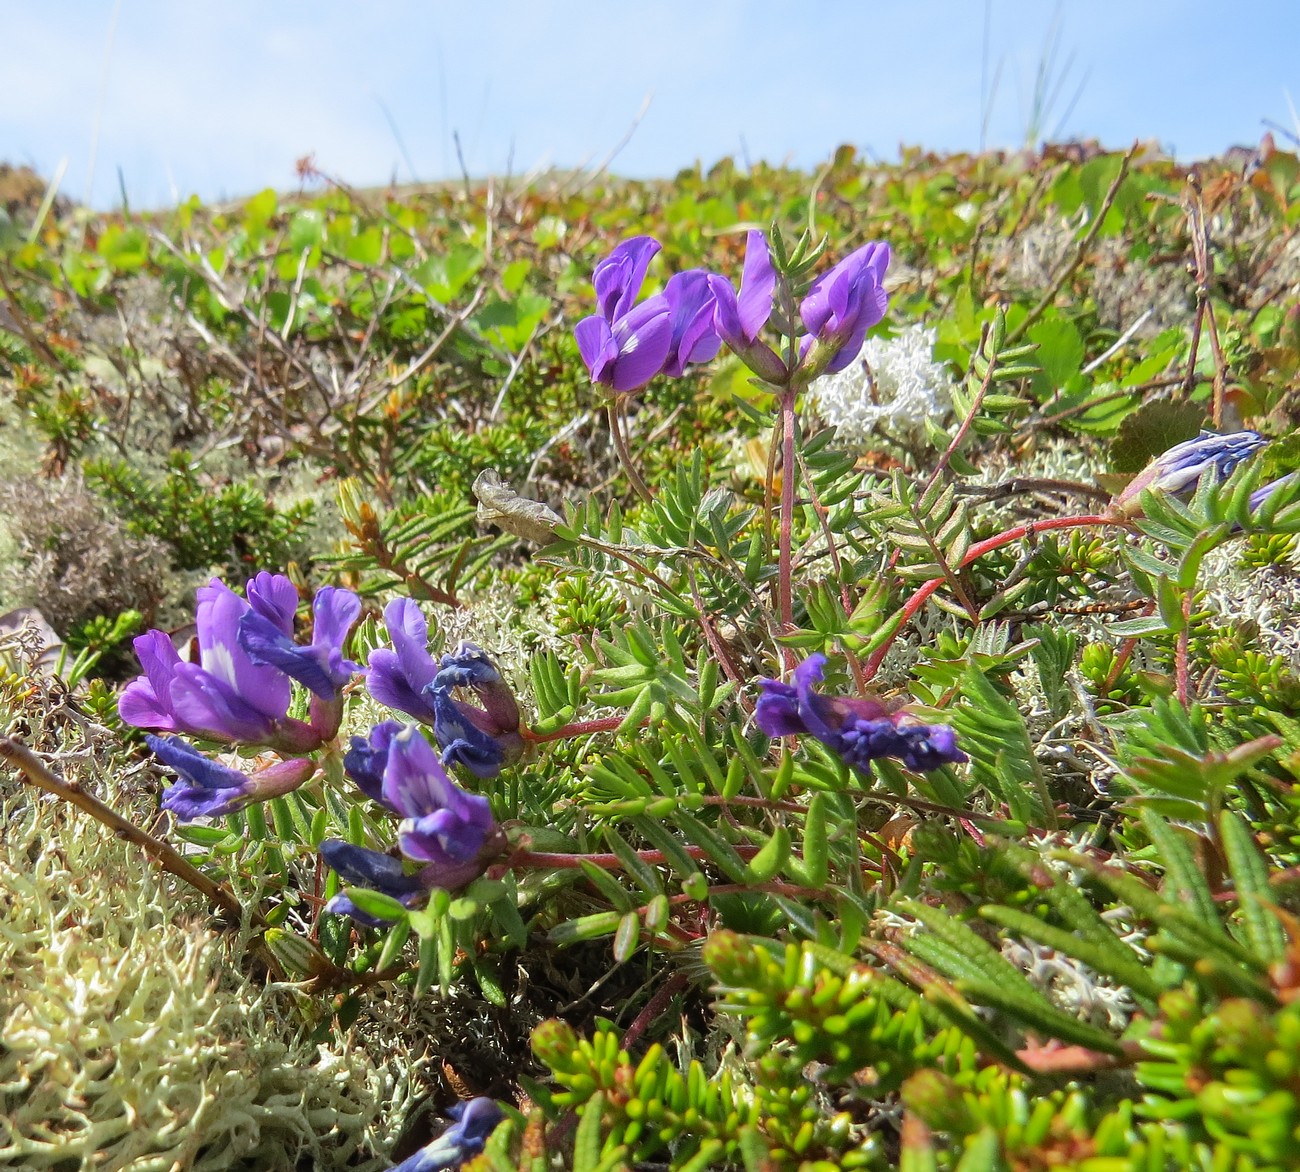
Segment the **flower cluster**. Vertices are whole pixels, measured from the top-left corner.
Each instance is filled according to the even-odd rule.
[[[144,673],[126,685],[118,703],[123,721],[156,732],[187,735],[227,745],[270,748],[286,759],[247,775],[215,762],[178,735],[147,738],[152,750],[178,774],[179,782],[167,790],[162,804],[182,820],[224,814],[294,789],[315,773],[315,764],[301,756],[322,747],[337,735],[342,715],[342,687],[360,668],[343,657],[342,644],[360,613],[360,600],[350,591],[326,587],[314,599],[312,641],[303,646],[293,639],[298,592],[288,577],[263,572],[248,581],[242,598],[217,578],[198,590],[196,617],[197,663],[183,659],[166,631],[154,629],[133,641]],[[288,716],[295,679],[312,693],[307,722]]]
[[[396,842],[402,855],[423,865],[415,873],[407,874],[399,858],[339,840],[327,840],[321,846],[321,855],[346,883],[381,892],[410,907],[421,900],[435,887],[457,890],[482,873],[486,860],[500,853],[504,840],[485,797],[464,792],[447,776],[436,752],[416,726],[389,721],[376,726],[367,737],[354,736],[343,764],[362,792],[401,818]],[[359,909],[345,893],[331,899],[326,909],[373,926],[381,922]]]
[[[871,761],[883,757],[897,757],[907,769],[927,773],[949,763],[962,763],[969,759],[957,746],[955,732],[947,725],[927,725],[902,712],[891,712],[881,701],[865,698],[823,696],[813,689],[823,678],[826,656],[815,653],[795,669],[793,685],[767,678],[759,681],[762,692],[755,712],[758,727],[769,737],[810,734],[852,767],[869,773]]]
[[[659,373],[680,376],[688,364],[711,360],[724,341],[756,375],[772,386],[791,385],[797,373],[802,384],[823,371],[840,371],[858,355],[868,329],[883,318],[889,300],[882,283],[891,256],[887,244],[875,242],[862,246],[813,282],[798,309],[804,332],[798,337],[797,358],[791,365],[758,337],[774,312],[779,278],[766,237],[757,230],[749,232],[739,292],[725,278],[698,268],[673,275],[662,292],[637,301],[649,263],[661,245],[647,235],[626,240],[595,266],[593,277],[598,310],[574,327],[579,350],[593,382],[623,393],[640,389]]]
[[[433,727],[446,766],[462,765],[479,778],[490,778],[519,759],[525,743],[519,730],[520,712],[514,696],[485,651],[468,641],[436,662],[428,652],[428,625],[417,603],[401,597],[388,604],[383,615],[393,648],[378,648],[370,654],[366,676],[367,688],[376,701]],[[458,688],[472,693],[479,703],[475,705],[456,697]]]

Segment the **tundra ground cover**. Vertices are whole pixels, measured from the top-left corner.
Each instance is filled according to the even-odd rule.
[[[843,150],[817,175],[722,165],[657,184],[574,176],[530,184],[361,193],[316,176],[311,192],[145,217],[15,208],[4,223],[5,598],[57,617],[64,655],[31,623],[4,637],[5,807],[3,963],[48,1001],[3,991],[0,1159],[16,1166],[385,1167],[414,1151],[455,1099],[494,1098],[506,1111],[478,1159],[488,1168],[1291,1168],[1300,1152],[1295,1084],[1297,762],[1296,371],[1300,364],[1300,165],[1274,149],[1183,170],[1151,153],[1063,149],[1032,156],[926,157],[876,167]],[[153,1014],[171,1049],[86,1039],[89,1022]],[[477,1106],[424,1163],[470,1156],[496,1113]],[[221,1073],[256,1042],[262,1076],[223,1099]],[[121,890],[128,857],[164,867],[135,908]],[[149,929],[169,940],[157,964],[110,965]],[[97,941],[94,965],[65,972],[70,929]],[[128,819],[96,854],[89,817]]]

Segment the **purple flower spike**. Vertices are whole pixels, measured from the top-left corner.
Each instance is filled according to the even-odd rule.
[[[255,607],[245,612],[240,620],[239,643],[254,664],[272,666],[302,684],[323,700],[335,700],[339,690],[360,670],[360,666],[342,657],[342,644],[361,611],[360,599],[350,591],[325,586],[317,592],[313,606],[314,623],[312,644],[301,647]]]
[[[400,598],[388,604],[384,613],[385,624],[394,648],[376,649],[370,653],[366,677],[367,689],[377,702],[431,725],[436,717],[434,706],[425,693],[438,671],[438,666],[427,650],[428,632],[427,623],[418,605],[412,599]]]
[[[910,719],[905,712],[893,713],[881,702],[865,698],[823,696],[814,690],[823,677],[826,656],[813,654],[795,669],[793,685],[767,678],[759,681],[762,692],[756,710],[756,724],[769,737],[810,734],[851,766],[869,773],[871,760],[884,757],[898,757],[907,769],[927,773],[947,763],[960,763],[969,759],[957,746],[954,730],[944,725],[927,725]]]
[[[1267,440],[1256,431],[1243,430],[1225,435],[1203,430],[1196,438],[1173,446],[1151,461],[1124,489],[1112,503],[1111,512],[1120,517],[1131,517],[1141,513],[1141,493],[1148,488],[1187,500],[1193,494],[1202,475],[1209,472],[1218,480],[1226,479],[1237,466],[1267,444]]]
[[[599,312],[580,321],[573,332],[593,383],[606,385],[621,393],[634,391],[647,384],[665,366],[673,339],[673,305],[662,293],[635,304],[649,261],[661,247],[652,237],[644,236],[625,241],[595,267],[593,278]]]
[[[665,288],[664,295],[671,307],[672,332],[669,352],[662,372],[671,377],[680,377],[688,364],[706,362],[715,357],[722,344],[715,325],[715,303],[707,271],[695,269],[673,275]]]
[[[376,891],[396,899],[405,906],[413,906],[431,889],[424,884],[418,874],[406,875],[399,859],[367,848],[332,839],[321,842],[320,852],[325,861],[348,885]],[[360,910],[346,894],[338,893],[326,905],[325,910],[334,914],[347,915],[366,926],[378,927],[387,922]]]
[[[480,1097],[469,1101],[455,1104],[446,1112],[455,1121],[439,1137],[393,1168],[390,1172],[444,1172],[458,1167],[483,1151],[487,1140],[505,1117],[504,1111],[493,1099]]]
[[[166,790],[162,799],[162,807],[171,811],[180,822],[187,822],[199,817],[221,816],[235,811],[250,803],[283,795],[299,787],[315,773],[316,765],[308,759],[294,759],[283,761],[248,775],[212,760],[180,737],[163,738],[148,736],[146,740],[155,755],[178,774],[178,781]]]
[[[434,732],[443,753],[442,762],[447,768],[463,765],[479,778],[495,777],[503,767],[515,763],[523,753],[524,743],[519,731],[520,712],[513,694],[492,661],[482,649],[470,642],[462,642],[454,653],[443,656],[439,670],[429,690],[435,711]],[[476,695],[482,708],[454,698],[455,688],[466,688]]]
[[[883,287],[883,279],[890,260],[889,245],[873,241],[856,250],[815,281],[800,308],[800,314],[808,333],[801,340],[800,353],[805,356],[816,341],[818,351],[810,362],[816,372],[836,372],[847,367],[860,352],[867,330],[883,319],[888,305],[888,296]]]

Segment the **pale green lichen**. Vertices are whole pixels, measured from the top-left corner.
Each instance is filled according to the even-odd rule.
[[[0,784],[0,989],[0,1167],[117,1170],[138,1172],[295,1169],[299,1167],[377,1169],[388,1165],[374,1153],[387,1151],[410,1109],[413,1092],[409,1064],[369,1054],[349,1041],[318,1044],[310,1038],[318,1022],[302,1017],[295,988],[265,983],[235,942],[207,927],[206,908],[185,889],[175,890],[131,845],[112,838],[102,825],[3,776]],[[135,805],[129,787],[104,782],[106,799],[127,810]],[[78,755],[62,745],[63,766],[76,777]],[[0,703],[0,727],[16,724]]]

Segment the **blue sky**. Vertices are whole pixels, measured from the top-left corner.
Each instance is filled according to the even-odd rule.
[[[1054,27],[1058,36],[1054,75],[1064,81],[1044,128],[1054,136],[1096,137],[1111,147],[1154,138],[1187,160],[1259,140],[1265,117],[1294,128],[1287,93],[1300,105],[1300,5],[1293,0],[1059,0],[807,0],[803,3],[768,0],[487,0],[476,4],[407,0],[4,0],[0,159],[29,163],[48,175],[66,158],[65,193],[105,207],[119,202],[119,172],[133,206],[162,206],[194,193],[209,199],[295,184],[294,161],[313,153],[318,167],[356,185],[459,175],[454,133],[472,175],[592,164],[612,151],[649,105],[610,169],[630,176],[664,175],[727,155],[814,167],[842,142],[891,159],[903,142],[941,151],[1020,145],[1031,118],[1035,77]]]

